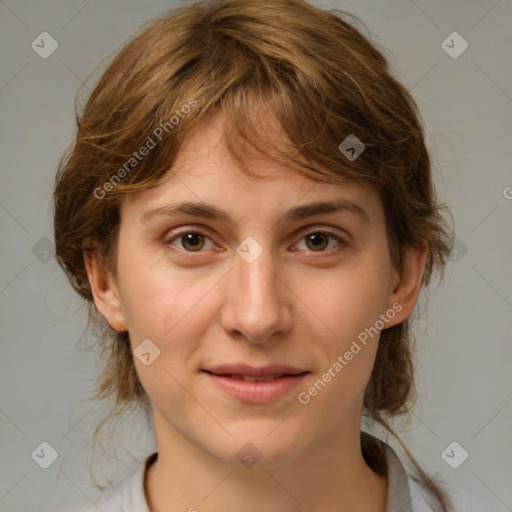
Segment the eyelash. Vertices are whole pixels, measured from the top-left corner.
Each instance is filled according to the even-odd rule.
[[[317,252],[321,254],[327,254],[331,255],[334,251],[338,251],[341,247],[349,245],[345,237],[339,235],[327,229],[315,229],[305,228],[298,233],[300,240],[304,239],[306,236],[316,234],[322,234],[334,239],[339,243],[338,248],[329,250],[319,251],[306,251],[313,253]],[[185,234],[197,234],[202,235],[209,239],[213,242],[207,233],[199,229],[191,229],[189,228],[173,234],[171,238],[167,238],[163,243],[167,246],[173,246],[173,242],[180,239],[178,238]],[[173,247],[172,250],[179,252],[187,258],[197,258],[192,254],[197,253],[199,254],[205,252],[204,250],[194,251],[188,251],[185,249],[178,249]]]

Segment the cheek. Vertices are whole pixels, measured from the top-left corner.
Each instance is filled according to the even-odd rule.
[[[173,402],[173,409],[179,409],[187,404],[187,395],[179,383],[187,381],[189,369],[196,366],[196,353],[205,333],[212,322],[212,310],[205,296],[218,280],[210,277],[202,279],[161,271],[148,267],[143,271],[127,273],[120,289],[125,317],[138,375],[142,385],[156,406],[168,407]],[[137,346],[147,338],[160,350],[152,362],[147,366],[137,358]]]
[[[155,254],[138,249],[141,243],[130,243],[129,236],[121,237],[117,267],[117,272],[119,289],[123,311],[128,330],[132,338],[151,338],[160,339],[165,329],[169,330],[174,323],[184,314],[182,310],[187,307],[187,302],[190,296],[189,292],[192,281],[185,282],[184,278],[171,273],[170,269],[158,261]],[[130,245],[136,249],[129,250]]]
[[[182,272],[166,263],[152,262],[150,257],[142,264],[135,256],[120,258],[118,266],[119,288],[124,314],[132,345],[136,347],[142,340],[149,338],[161,349],[161,361],[173,368],[178,368],[195,349],[211,324],[214,313],[212,303],[216,295],[215,287],[219,280],[219,275],[209,272]]]
[[[384,302],[384,295],[381,291],[381,282],[354,273],[351,278],[344,281],[338,281],[338,286],[331,285],[328,289],[329,300],[319,295],[313,297],[318,307],[319,315],[326,325],[319,325],[316,338],[319,342],[317,346],[323,354],[314,379],[309,380],[308,387],[301,389],[304,393],[300,402],[311,416],[327,418],[325,427],[334,429],[343,419],[362,404],[362,396],[370,377],[374,364],[380,336],[380,323],[378,323]]]
[[[362,394],[370,377],[374,363],[382,327],[381,316],[387,303],[387,283],[385,271],[381,262],[375,258],[369,259],[365,263],[338,271],[328,279],[322,280],[323,286],[314,288],[313,292],[309,294],[308,304],[321,322],[316,321],[317,325],[315,338],[318,346],[323,354],[314,387],[305,390],[316,404],[312,407],[335,407],[339,414],[343,414],[342,410],[345,406],[354,407],[361,399]]]
[[[322,338],[332,340],[330,344],[338,351],[342,350],[365,329],[374,326],[380,314],[384,312],[388,297],[386,275],[377,262],[373,264],[344,269],[322,280],[323,285],[309,290],[305,297],[309,297],[306,302],[317,318],[321,320],[323,330],[326,334]]]

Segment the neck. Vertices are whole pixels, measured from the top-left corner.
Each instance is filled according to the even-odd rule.
[[[146,499],[151,512],[197,511],[232,512],[243,510],[247,512],[302,512],[306,511],[343,512],[357,510],[363,512],[385,512],[387,496],[387,478],[377,475],[365,462],[361,449],[359,426],[334,434],[291,463],[271,469],[258,469],[257,465],[249,468],[234,466],[214,457],[190,443],[175,431],[169,431],[160,417],[154,413],[158,458],[147,470],[145,484]]]

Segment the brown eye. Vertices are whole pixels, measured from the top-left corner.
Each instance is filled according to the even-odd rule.
[[[198,251],[202,249],[205,244],[205,237],[203,234],[194,232],[188,232],[181,235],[180,239],[183,247],[187,250],[193,251]]]
[[[303,250],[320,253],[324,252],[328,253],[343,246],[348,245],[343,236],[338,235],[328,231],[303,231],[299,234],[303,237],[298,245],[304,244],[307,248]],[[334,241],[336,245],[329,247],[332,241]]]
[[[329,242],[330,235],[323,233],[319,232],[310,234],[305,237],[306,245],[311,249],[315,251],[319,250],[322,251],[328,246]]]
[[[208,249],[213,249],[215,245],[214,243],[208,235],[200,231],[188,229],[174,234],[164,240],[164,244],[174,251],[179,253],[184,256],[191,253],[206,253]]]

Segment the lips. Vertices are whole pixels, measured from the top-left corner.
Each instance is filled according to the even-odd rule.
[[[308,372],[306,370],[300,369],[290,365],[274,364],[261,367],[254,367],[244,364],[230,364],[210,367],[204,370],[215,375],[233,378],[239,380],[245,380],[251,383],[257,379],[249,379],[252,377],[262,378],[262,380],[273,380],[285,376],[293,376]]]
[[[228,375],[222,375],[228,378],[239,380],[242,380],[246,382],[265,382],[275,380],[279,378],[283,377],[284,374],[276,374],[256,376],[252,375],[234,374],[230,374]]]
[[[221,390],[240,401],[249,402],[267,402],[275,400],[289,394],[309,372],[293,366],[277,364],[260,367],[254,367],[243,364],[214,366],[202,370]]]

